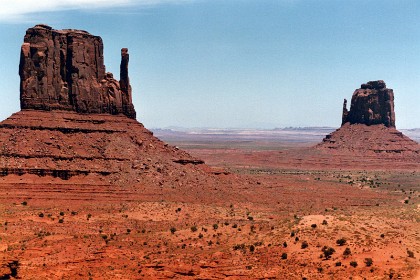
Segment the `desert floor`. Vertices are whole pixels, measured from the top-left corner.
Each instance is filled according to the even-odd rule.
[[[0,275],[5,279],[279,279],[420,279],[420,162],[406,162],[403,158],[391,160],[353,155],[329,155],[309,148],[316,143],[313,139],[297,142],[293,140],[272,141],[256,140],[248,141],[220,138],[209,142],[192,137],[188,139],[168,139],[170,144],[179,146],[209,164],[222,183],[191,190],[174,182],[173,187],[147,186],[138,183],[128,186],[117,186],[95,175],[75,176],[68,180],[30,175],[0,177]]]

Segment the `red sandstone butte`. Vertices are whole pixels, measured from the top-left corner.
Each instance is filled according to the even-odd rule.
[[[360,89],[356,89],[352,97],[350,111],[347,110],[347,100],[344,99],[342,119],[342,124],[340,128],[326,136],[321,143],[316,146],[317,148],[326,149],[330,151],[341,151],[365,153],[367,154],[372,153],[389,156],[409,157],[419,161],[420,157],[420,145],[406,136],[396,129],[395,123],[394,100],[394,94],[392,89],[387,89],[384,81],[378,80],[362,84]]]
[[[71,29],[55,30],[46,25],[37,25],[27,30],[21,50],[19,70],[21,81],[20,85],[21,109],[59,110],[75,111],[79,113],[99,113],[122,114],[134,119],[136,115],[132,102],[131,89],[128,76],[128,65],[129,57],[127,48],[122,49],[120,81],[115,80],[110,72],[106,74],[103,55],[103,43],[101,37],[92,35],[85,31]]]

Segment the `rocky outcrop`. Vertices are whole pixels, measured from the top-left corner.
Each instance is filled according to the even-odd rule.
[[[379,80],[377,81],[371,81],[365,84],[362,84],[360,89],[355,90],[352,97],[350,111],[347,110],[347,100],[345,99],[343,104],[342,125],[348,122],[351,124],[362,124],[371,125],[382,124],[388,127],[395,127],[394,98],[394,94],[392,89],[387,89],[384,81]]]
[[[37,25],[27,31],[21,51],[20,69],[21,83],[21,110],[0,123],[0,177],[31,176],[69,180],[87,176],[96,182],[108,181],[114,185],[142,184],[149,186],[173,186],[174,182],[187,187],[206,180],[216,180],[209,168],[200,160],[193,157],[186,152],[162,142],[135,119],[136,113],[132,104],[131,89],[128,71],[129,58],[128,49],[121,49],[120,81],[115,80],[111,73],[106,73],[103,61],[103,44],[101,38],[80,30],[55,30],[45,25]]]
[[[47,176],[60,178],[66,180],[79,175],[91,175],[104,177],[114,182],[123,184],[141,181],[151,184],[157,184],[158,179],[169,184],[182,172],[198,175],[207,178],[208,174],[201,169],[206,168],[204,162],[175,147],[166,144],[158,139],[140,123],[123,115],[93,114],[81,114],[71,111],[64,111],[24,110],[14,114],[0,123],[0,176],[33,174],[42,177]]]
[[[380,80],[378,81],[372,81],[361,85],[361,88],[354,92],[352,97],[350,111],[347,110],[347,100],[344,99],[342,118],[342,124],[340,128],[326,136],[321,143],[316,146],[317,149],[326,150],[330,153],[332,152],[358,154],[365,156],[372,155],[383,157],[388,157],[409,158],[415,161],[420,160],[420,145],[406,136],[395,128],[394,97],[393,89],[387,89],[384,81]]]
[[[21,79],[20,88],[21,109],[49,110],[62,110],[75,111],[79,113],[98,113],[123,114],[133,119],[137,116],[132,103],[131,88],[128,76],[128,65],[129,57],[127,48],[121,50],[121,66],[120,81],[115,80],[112,74],[105,71],[103,55],[103,43],[101,37],[92,35],[85,31],[69,29],[63,30],[55,30],[46,25],[37,25],[27,30],[21,50],[19,73]]]
[[[383,157],[403,157],[407,160],[414,157],[417,161],[420,160],[420,146],[418,143],[406,136],[401,132],[392,127],[387,127],[382,124],[376,125],[354,124],[346,123],[341,127],[324,138],[322,143],[318,144],[317,147],[322,149],[326,149],[330,152],[336,151],[362,154],[366,156],[374,154]]]

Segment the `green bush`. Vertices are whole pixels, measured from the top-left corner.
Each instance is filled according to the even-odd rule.
[[[325,259],[329,259],[331,256],[335,251],[335,249],[331,247],[324,246],[322,249],[322,251],[324,255]]]
[[[413,252],[409,250],[407,250],[408,257],[413,258],[414,258],[414,252]]]
[[[350,266],[354,267],[354,268],[358,266],[358,263],[355,261],[351,261],[350,264]]]
[[[365,258],[364,263],[365,261],[366,266],[368,267],[372,266],[373,262],[372,258]]]
[[[351,254],[351,252],[350,248],[347,247],[344,251],[343,254],[345,256],[347,256]]]
[[[342,246],[346,244],[347,240],[345,238],[341,238],[337,240],[336,243],[340,246]]]

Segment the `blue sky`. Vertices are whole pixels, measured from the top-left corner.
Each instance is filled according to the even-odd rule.
[[[129,73],[133,89],[133,99],[139,121],[151,128],[172,126],[193,127],[212,127],[269,128],[289,126],[340,126],[343,98],[350,100],[354,90],[367,81],[382,79],[394,90],[397,122],[397,128],[409,128],[420,127],[420,20],[420,1],[414,0],[182,0],[127,0],[123,1],[95,0],[54,1],[2,0],[0,4],[0,95],[0,118],[2,119],[19,110],[19,82],[18,69],[20,49],[26,29],[38,23],[45,23],[56,29],[69,28],[82,29],[104,38],[106,70],[119,76],[120,49],[128,46],[130,55]]]

